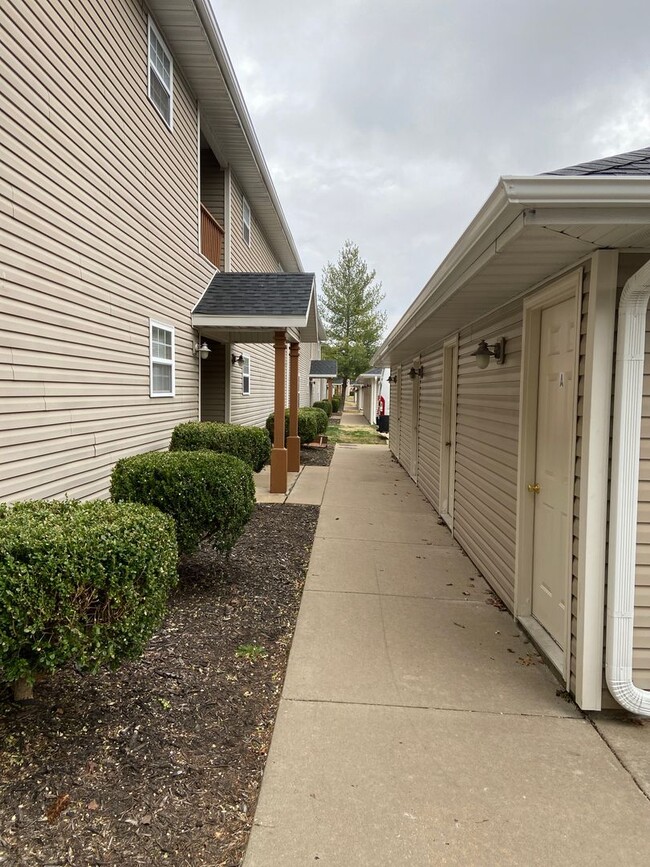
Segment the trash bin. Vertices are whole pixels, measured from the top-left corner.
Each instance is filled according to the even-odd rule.
[[[378,416],[378,433],[389,433],[389,415]]]

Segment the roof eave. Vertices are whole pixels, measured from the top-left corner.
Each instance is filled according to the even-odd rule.
[[[537,176],[529,177],[503,176],[490,196],[420,293],[401,318],[372,359],[373,366],[384,366],[402,342],[436,309],[461,288],[465,274],[471,276],[472,268],[479,262],[483,263],[498,253],[498,239],[509,236],[513,237],[525,228],[524,211],[545,206],[566,207],[578,209],[592,207],[647,208],[650,197],[650,177],[592,176]]]

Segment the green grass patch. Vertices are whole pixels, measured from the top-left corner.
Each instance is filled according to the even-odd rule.
[[[357,427],[338,425],[329,425],[326,432],[330,443],[355,444],[386,444],[386,440],[378,434],[375,428],[367,426]]]

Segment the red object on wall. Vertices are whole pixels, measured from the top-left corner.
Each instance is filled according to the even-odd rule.
[[[384,397],[380,395],[378,401],[378,416],[383,416],[385,413],[385,399]]]

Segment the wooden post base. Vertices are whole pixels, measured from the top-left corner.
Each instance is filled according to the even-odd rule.
[[[287,441],[288,467],[288,472],[300,472],[300,437],[296,436],[288,436]]]
[[[287,493],[287,488],[288,454],[286,448],[273,448],[271,452],[270,467],[270,493]]]

